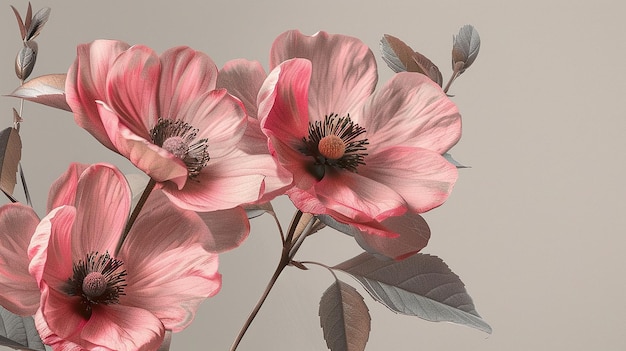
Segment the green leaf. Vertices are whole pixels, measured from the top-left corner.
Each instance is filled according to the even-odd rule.
[[[336,279],[335,282],[324,292],[320,302],[319,314],[321,325],[328,348],[332,351],[360,351],[364,350],[369,337],[371,320],[368,309],[363,300],[362,296],[351,286],[346,283]]]
[[[16,175],[21,157],[21,140],[18,132],[14,127],[9,127],[0,132],[0,189],[9,194],[12,195],[16,184]]]
[[[17,350],[45,351],[45,348],[35,327],[34,321],[32,317],[23,317],[12,313],[0,306],[0,345],[10,347]]]
[[[418,317],[430,321],[447,321],[472,327],[491,334],[491,328],[480,316],[476,311],[471,298],[467,293],[463,283],[439,257],[419,253],[400,261],[382,261],[367,253],[363,253],[334,267],[349,274],[359,281],[373,298],[395,312]]]

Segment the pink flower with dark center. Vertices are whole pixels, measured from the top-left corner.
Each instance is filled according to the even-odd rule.
[[[53,209],[37,226],[28,249],[29,271],[41,293],[37,324],[44,341],[53,344],[56,349],[68,349],[139,350],[156,350],[163,341],[165,330],[180,331],[190,323],[198,306],[204,299],[217,293],[221,285],[221,275],[217,272],[218,256],[203,249],[202,244],[212,235],[202,220],[195,212],[181,209],[173,205],[161,191],[151,194],[119,252],[115,251],[130,210],[130,190],[122,174],[110,165],[98,164],[86,168],[76,177],[82,166],[73,168],[64,178],[75,179],[75,186],[61,186],[58,182],[51,192],[58,196],[48,204],[62,205]],[[65,192],[75,190],[74,194]]]
[[[258,98],[258,115],[262,129],[269,139],[269,149],[281,165],[293,173],[295,186],[287,192],[296,207],[305,212],[328,215],[342,223],[351,225],[365,232],[386,237],[402,235],[382,224],[388,218],[407,215],[407,224],[416,219],[415,214],[427,211],[442,204],[447,198],[457,178],[457,170],[442,155],[458,141],[461,135],[461,119],[456,107],[436,83],[417,73],[398,73],[376,92],[377,75],[375,59],[371,51],[359,40],[351,37],[320,32],[313,36],[305,36],[294,30],[280,35],[273,43],[270,60],[271,72],[261,88]]]
[[[239,151],[249,143],[249,137],[245,135],[247,116],[240,101],[227,93],[225,89],[216,89],[217,67],[207,55],[185,47],[175,47],[159,55],[149,48],[139,45],[133,46],[117,41],[100,40],[78,46],[76,60],[69,70],[66,82],[66,95],[68,104],[73,110],[76,122],[109,148],[121,154],[156,181],[170,199],[180,207],[198,211],[212,211],[232,208],[241,204],[255,202],[265,194],[263,167],[256,169],[256,161]]]

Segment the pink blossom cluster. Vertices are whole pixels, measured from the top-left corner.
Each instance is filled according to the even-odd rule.
[[[134,214],[130,188],[123,174],[110,164],[73,165],[51,186],[46,214],[41,219],[30,207],[16,203],[0,207],[0,304],[15,314],[34,316],[42,340],[57,350],[157,350],[167,331],[178,332],[190,324],[201,301],[219,292],[218,253],[240,246],[251,230],[245,208],[267,202],[285,193],[300,211],[318,216],[333,228],[350,228],[350,233],[365,250],[398,260],[420,251],[427,244],[429,235],[416,235],[415,226],[426,225],[420,214],[443,204],[457,180],[457,168],[442,157],[461,137],[461,119],[457,108],[437,84],[421,73],[400,72],[376,90],[378,74],[373,52],[357,38],[320,32],[310,37],[291,30],[278,36],[271,47],[269,74],[258,62],[241,59],[231,60],[220,71],[208,55],[187,47],[174,47],[159,55],[148,47],[103,39],[78,46],[76,59],[66,75],[65,96],[77,123],[109,149],[127,158],[150,178],[154,188],[148,190],[140,211]]]

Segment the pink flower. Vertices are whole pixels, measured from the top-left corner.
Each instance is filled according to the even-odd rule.
[[[158,56],[152,49],[139,45],[133,46],[117,41],[98,40],[90,44],[79,45],[75,63],[70,67],[66,82],[66,98],[74,113],[76,122],[109,148],[121,154],[156,181],[170,199],[180,207],[198,211],[210,211],[226,209],[258,200],[265,192],[264,175],[258,171],[254,159],[243,157],[238,148],[247,146],[249,139],[245,134],[247,119],[242,103],[222,89],[216,89],[217,68],[209,56],[186,47],[175,47]]]
[[[396,237],[402,234],[383,225],[387,218],[407,215],[406,224],[411,224],[417,214],[441,205],[447,198],[457,178],[456,168],[442,157],[461,137],[461,119],[456,107],[439,87],[423,75],[416,73],[399,73],[374,93],[377,80],[376,64],[372,52],[359,39],[321,32],[313,36],[305,36],[296,31],[288,31],[277,38],[272,47],[270,65],[273,69],[261,88],[258,98],[258,114],[261,127],[268,137],[270,150],[282,166],[293,173],[295,186],[287,192],[296,207],[305,212],[327,215],[342,223],[351,225],[365,232],[385,237]]]
[[[110,165],[98,164],[86,168],[74,165],[62,178],[68,180],[69,184],[55,183],[51,191],[52,199],[49,204],[62,206],[53,209],[36,227],[26,256],[20,260],[30,260],[29,269],[33,282],[40,291],[39,309],[36,318],[38,328],[45,342],[53,345],[54,349],[156,350],[163,341],[165,330],[180,331],[190,323],[200,302],[218,292],[221,285],[221,277],[217,270],[217,255],[208,253],[201,245],[211,234],[205,224],[195,212],[184,210],[173,205],[162,192],[153,192],[117,255],[115,250],[130,210],[130,190],[122,174]],[[21,243],[19,251],[25,251]],[[0,274],[6,274],[3,267]]]

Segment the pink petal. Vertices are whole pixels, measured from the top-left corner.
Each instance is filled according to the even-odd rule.
[[[68,340],[78,344],[82,344],[80,336],[81,331],[87,322],[77,311],[76,306],[81,303],[82,296],[70,296],[65,293],[57,291],[46,284],[41,285],[41,313],[51,332],[62,339]]]
[[[190,48],[181,46],[169,49],[160,56],[161,67],[161,74],[159,88],[159,101],[160,113],[158,117],[170,119],[178,119],[179,112],[183,106],[206,92],[214,89],[217,76],[217,68],[215,64],[206,54],[194,50]]]
[[[28,246],[38,224],[39,219],[31,207],[17,203],[0,206],[0,304],[13,313],[24,316],[33,315],[39,306],[40,292],[36,281],[30,274],[28,268],[29,263],[28,252]]]
[[[62,174],[51,186],[49,192],[46,212],[50,212],[54,208],[64,205],[74,205],[77,185],[81,173],[90,165],[77,163],[71,163],[67,171]]]
[[[198,213],[209,229],[211,233],[210,239],[204,242],[203,245],[206,251],[219,253],[231,250],[241,245],[248,236],[250,229],[250,224],[246,212],[243,207],[236,207],[234,208],[225,210],[208,212],[202,212]]]
[[[96,251],[102,253],[106,251],[114,253],[130,210],[131,195],[129,187],[122,173],[111,165],[97,164],[88,168],[81,176],[78,183],[76,198],[76,207],[77,211],[76,224],[72,236],[72,249],[75,254],[74,258]]]
[[[237,157],[233,154],[228,157],[209,161],[208,165],[204,167],[199,175],[186,183],[184,188],[179,190],[171,183],[164,184],[163,190],[177,206],[195,211],[206,212],[232,208],[243,204],[257,201],[263,194],[263,184],[264,176],[256,170],[255,159],[245,156]]]
[[[309,119],[308,110],[308,99],[309,81],[311,73],[311,65],[309,61],[301,59],[294,59],[282,63],[271,72],[265,81],[259,93],[259,119],[261,127],[268,136],[275,136],[290,147],[295,148],[302,143],[302,138],[308,136]]]
[[[54,287],[59,287],[68,280],[73,274],[73,261],[76,257],[72,251],[72,231],[75,223],[76,215],[76,209],[71,206],[62,206],[53,210],[45,217],[44,217],[36,228],[28,248],[29,268],[30,274],[34,277],[40,288],[44,285],[50,285]]]
[[[390,146],[400,145],[424,148],[442,154],[451,148],[461,138],[461,118],[456,106],[446,95],[438,85],[422,74],[405,72],[395,75],[367,101],[362,110],[355,118],[355,122],[366,129],[369,141],[368,152],[372,153]]]
[[[112,304],[103,306],[95,305],[91,317],[82,330],[80,337],[91,344],[108,348],[108,349],[120,351],[143,351],[156,350],[163,343],[165,332],[165,328],[159,319],[151,313],[145,309],[122,305]]]
[[[282,169],[286,169],[292,173],[294,186],[303,190],[309,190],[319,181],[311,174],[310,167],[314,160],[310,156],[306,156],[300,151],[295,148],[293,148],[275,137],[270,137],[272,153],[273,153],[280,163]]]
[[[221,284],[221,275],[217,272],[218,264],[217,255],[208,252],[202,248],[212,236],[209,230],[200,217],[194,212],[175,208],[161,193],[157,192],[151,196],[120,251],[119,258],[124,261],[124,266],[128,274],[127,279],[126,295],[120,297],[120,303],[143,308],[150,311],[162,320],[166,328],[175,331],[181,330],[190,323],[200,302],[219,291]],[[221,212],[232,217],[230,212]]]
[[[114,60],[123,52],[129,48],[128,44],[119,41],[105,40],[97,40],[90,44],[83,44],[78,46],[76,60],[69,70],[67,75],[65,89],[66,99],[73,112],[77,124],[91,133],[97,140],[110,149],[114,149],[105,131],[96,106],[96,100],[103,100],[106,96],[106,79]]]
[[[145,139],[149,139],[149,132],[160,116],[157,103],[157,91],[159,86],[160,62],[158,57],[152,49],[136,44],[124,52],[117,58],[112,67],[107,78],[107,89],[106,102],[119,116],[120,122],[135,134]],[[111,132],[106,130],[111,139]],[[105,117],[101,116],[104,122]]]
[[[376,154],[366,157],[366,165],[360,166],[359,171],[363,176],[387,185],[402,196],[410,206],[413,212],[422,213],[440,205],[447,199],[456,181],[458,174],[456,167],[450,163],[443,157],[437,153],[426,149],[407,147],[392,147]]]
[[[334,35],[321,31],[312,36],[306,36],[296,30],[292,30],[279,35],[273,43],[270,56],[270,65],[272,69],[284,61],[296,57],[305,58],[311,61],[312,65],[311,87],[309,93],[310,113],[312,119],[323,120],[324,116],[331,113],[336,113],[342,116],[355,111],[373,92],[377,82],[377,68],[375,58],[370,49],[359,39],[343,35]]]
[[[322,180],[315,185],[315,193],[320,202],[331,211],[334,211],[347,217],[362,220],[366,218],[378,220],[381,220],[387,217],[399,215],[405,212],[407,204],[399,194],[391,188],[381,183],[355,173],[341,170],[339,171],[327,169],[326,174]],[[297,203],[296,207],[300,208]]]
[[[241,139],[245,132],[247,119],[244,108],[240,101],[228,94],[225,89],[221,89],[212,91],[204,95],[200,96],[195,100],[186,105],[184,109],[178,111],[179,118],[198,129],[196,140],[205,138],[208,139],[208,153],[211,158],[220,158],[232,151]]]
[[[243,59],[235,59],[227,62],[219,72],[217,83],[217,87],[227,89],[230,94],[241,100],[245,107],[247,114],[253,118],[257,118],[257,96],[264,81],[267,75],[261,64],[257,61],[250,61]]]
[[[70,341],[66,341],[59,337],[51,331],[42,314],[40,308],[34,316],[34,320],[36,328],[43,342],[47,345],[51,347],[56,351],[82,351],[83,349],[78,345]]]
[[[100,111],[111,139],[119,153],[130,160],[136,167],[143,171],[153,179],[158,182],[173,181],[177,187],[182,188],[187,180],[188,176],[188,170],[184,163],[170,152],[135,134],[120,122],[119,117],[105,105],[100,104]]]

